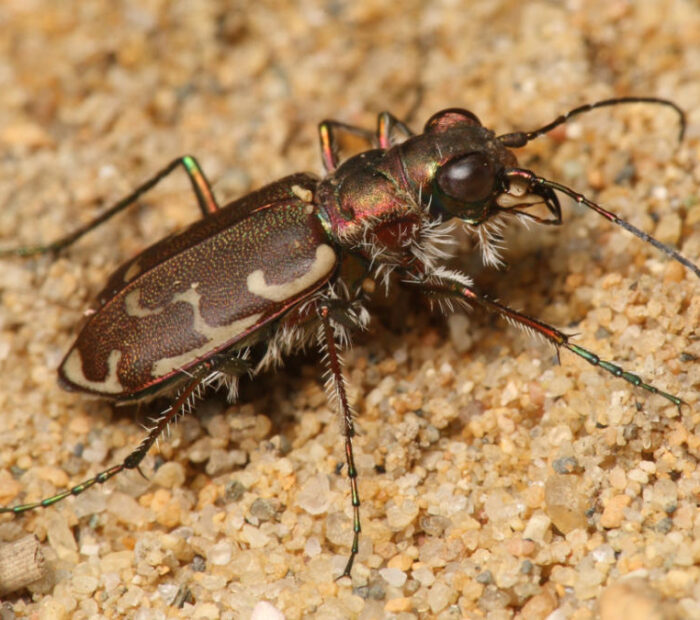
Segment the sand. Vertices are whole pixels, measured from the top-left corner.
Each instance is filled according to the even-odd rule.
[[[316,353],[291,358],[286,368],[243,383],[240,403],[231,406],[213,392],[144,461],[145,481],[135,471],[43,511],[0,519],[0,539],[10,543],[32,534],[40,543],[45,577],[3,597],[5,617],[64,618],[459,618],[618,618],[622,608],[633,618],[700,618],[699,333],[700,283],[694,275],[600,217],[564,201],[564,225],[554,228],[511,226],[506,233],[503,270],[484,267],[466,235],[459,235],[461,255],[453,261],[494,297],[575,335],[575,341],[689,403],[682,410],[595,368],[564,350],[559,366],[552,348],[480,310],[444,318],[410,294],[373,305],[374,321],[344,357],[359,431],[355,442],[363,532],[352,578],[337,581],[349,553],[352,516],[340,425],[325,399]],[[283,175],[304,170],[322,173],[315,126],[325,117],[372,128],[380,110],[389,109],[417,129],[439,108],[465,106],[498,133],[536,128],[578,104],[614,96],[645,95],[671,98],[688,112],[687,138],[678,145],[676,116],[667,109],[644,105],[596,111],[517,151],[521,165],[576,189],[700,263],[700,7],[694,2],[401,2],[145,2],[22,0],[0,6],[0,240],[5,247],[54,239],[96,215],[181,154],[196,154],[222,204]],[[49,496],[120,461],[143,438],[142,426],[164,403],[124,408],[59,389],[55,370],[76,334],[84,312],[112,270],[153,242],[193,221],[199,213],[184,174],[176,174],[129,210],[56,257],[0,260],[0,505],[12,505]]]

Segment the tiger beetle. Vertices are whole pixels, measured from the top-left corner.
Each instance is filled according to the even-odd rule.
[[[680,116],[680,139],[685,129],[685,114],[674,102],[652,97],[623,97],[582,105],[534,131],[496,135],[466,109],[450,108],[432,115],[419,135],[387,111],[379,114],[377,133],[333,120],[322,121],[318,130],[326,177],[297,172],[220,208],[208,180],[194,157],[182,156],[85,226],[51,244],[3,250],[0,256],[26,256],[58,252],[133,203],[180,166],[188,175],[203,217],[181,233],[159,241],[117,269],[99,295],[87,321],[57,370],[62,387],[124,402],[141,400],[171,388],[176,395],[139,444],[124,460],[73,487],[40,501],[0,509],[15,514],[51,505],[110,479],[126,469],[136,469],[169,423],[190,411],[203,386],[225,384],[233,401],[239,379],[278,365],[283,357],[316,340],[322,349],[328,395],[341,416],[353,514],[353,541],[343,576],[349,576],[359,547],[360,503],[353,453],[354,413],[348,399],[339,350],[348,345],[351,328],[366,328],[370,316],[364,306],[378,282],[387,286],[393,281],[420,292],[447,310],[455,304],[476,305],[536,334],[634,386],[659,395],[680,408],[684,401],[573,342],[564,332],[483,295],[466,274],[441,266],[451,242],[452,220],[460,220],[478,242],[486,264],[499,265],[498,230],[505,219],[515,217],[547,225],[563,224],[558,192],[565,195],[649,243],[700,276],[700,269],[682,255],[574,190],[519,167],[512,151],[579,115],[604,106],[643,103],[670,107]],[[337,138],[344,134],[364,139],[372,148],[341,162]],[[361,267],[358,277],[345,277],[341,268],[351,259]]]

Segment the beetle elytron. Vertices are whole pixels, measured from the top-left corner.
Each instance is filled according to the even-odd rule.
[[[203,217],[181,233],[158,242],[119,268],[109,279],[88,320],[58,369],[62,386],[123,402],[140,400],[168,388],[177,388],[177,395],[140,444],[124,461],[71,488],[45,500],[0,509],[4,512],[19,513],[55,503],[138,465],[169,422],[188,411],[203,385],[226,382],[234,399],[238,377],[274,366],[285,355],[316,339],[324,351],[329,396],[337,406],[342,420],[353,511],[353,543],[343,575],[349,575],[358,550],[360,501],[352,452],[353,414],[348,402],[339,353],[352,327],[365,328],[370,316],[363,306],[372,287],[366,283],[396,281],[422,292],[440,304],[478,305],[538,334],[608,372],[680,406],[683,401],[570,341],[565,333],[478,293],[467,275],[440,265],[450,238],[446,220],[459,219],[478,240],[486,263],[500,263],[494,231],[501,220],[512,215],[552,226],[563,223],[557,192],[562,192],[661,250],[700,276],[700,269],[686,258],[573,190],[519,167],[510,148],[519,147],[580,114],[599,107],[631,103],[649,103],[672,107],[681,117],[681,138],[685,124],[683,112],[671,101],[644,97],[611,99],[579,107],[539,129],[496,136],[465,109],[446,109],[432,116],[419,136],[388,112],[380,114],[376,133],[332,120],[318,126],[326,177],[300,173],[284,178],[220,208],[206,178],[193,156],[179,158],[99,217],[73,233],[49,245],[5,250],[0,255],[28,255],[59,251],[134,202],[180,165],[189,177]],[[367,140],[374,147],[341,163],[336,138],[345,131]],[[341,265],[350,257],[363,266],[363,275],[350,283],[340,276]],[[537,205],[547,213],[544,217],[531,209]]]

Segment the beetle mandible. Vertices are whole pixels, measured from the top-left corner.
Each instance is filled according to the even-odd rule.
[[[116,270],[98,297],[89,318],[58,369],[62,387],[125,402],[141,400],[170,388],[177,390],[171,405],[158,419],[140,444],[120,463],[71,488],[43,500],[0,509],[14,514],[50,505],[106,481],[126,469],[138,469],[147,452],[170,422],[189,411],[202,386],[227,383],[231,401],[235,398],[238,378],[277,365],[285,355],[315,340],[323,351],[328,393],[341,416],[353,514],[353,541],[343,576],[349,576],[359,548],[360,502],[352,445],[355,428],[338,350],[348,345],[351,328],[365,328],[370,318],[365,306],[371,282],[400,282],[442,304],[477,305],[544,337],[558,349],[565,348],[595,366],[649,392],[656,393],[680,407],[684,401],[572,342],[564,332],[487,297],[475,288],[469,276],[441,265],[451,238],[448,220],[460,220],[479,241],[485,263],[499,265],[499,253],[493,234],[502,219],[515,216],[550,226],[563,223],[558,191],[651,244],[700,276],[700,269],[682,255],[573,190],[518,166],[513,151],[578,115],[600,107],[634,103],[656,104],[672,108],[680,116],[680,138],[685,130],[685,114],[674,102],[652,97],[624,97],[579,106],[537,130],[496,135],[467,110],[452,108],[434,114],[418,136],[389,112],[380,113],[376,132],[330,120],[320,123],[319,134],[326,176],[320,179],[308,172],[290,175],[220,208],[208,181],[194,156],[179,157],[141,186],[86,225],[51,244],[0,251],[0,256],[25,256],[60,251],[131,204],[180,166],[188,175],[203,217],[179,234],[157,242]],[[340,162],[336,138],[343,131],[365,139],[373,148]],[[351,256],[363,266],[363,276],[351,282],[340,277],[341,267]]]

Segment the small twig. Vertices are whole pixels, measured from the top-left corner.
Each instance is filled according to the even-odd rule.
[[[16,541],[0,545],[0,596],[19,590],[42,578],[45,573],[45,564],[44,557],[39,545],[39,541],[34,536],[28,535]]]

